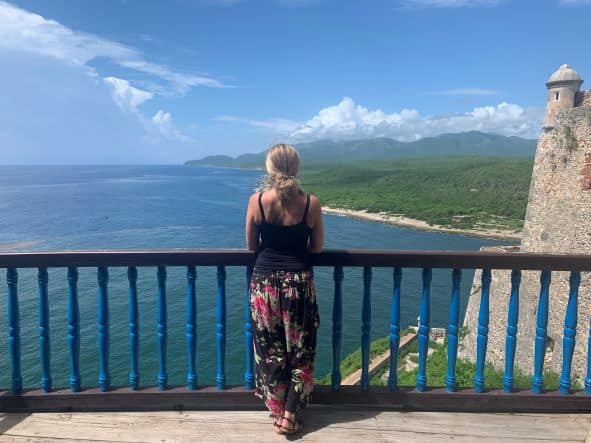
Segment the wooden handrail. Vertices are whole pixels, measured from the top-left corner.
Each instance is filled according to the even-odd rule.
[[[312,256],[312,264],[318,266],[362,266],[383,267],[465,269],[507,269],[569,271],[591,271],[591,255],[573,254],[551,254],[485,251],[467,252],[461,251],[399,250],[332,249]],[[163,249],[161,250],[103,250],[12,252],[0,252],[0,268],[71,267],[125,266],[242,266],[254,264],[255,254],[243,249]]]

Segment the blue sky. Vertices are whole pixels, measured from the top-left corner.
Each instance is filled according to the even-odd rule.
[[[0,162],[5,164],[176,163],[206,155],[261,151],[277,141],[302,142],[328,138],[335,140],[385,136],[407,141],[442,133],[475,130],[536,138],[544,115],[546,78],[560,65],[567,62],[591,83],[591,59],[587,50],[591,35],[591,0],[180,0],[158,1],[136,0],[25,0],[0,2]]]

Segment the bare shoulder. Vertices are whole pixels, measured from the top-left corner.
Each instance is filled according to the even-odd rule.
[[[321,209],[321,205],[320,201],[315,195],[311,194],[310,195],[310,210],[315,211],[320,211]]]
[[[252,194],[249,199],[249,206],[254,204],[258,204],[258,201],[260,193],[258,192],[256,192]]]

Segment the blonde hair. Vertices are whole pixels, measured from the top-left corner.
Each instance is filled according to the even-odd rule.
[[[285,202],[295,197],[302,192],[300,186],[299,181],[296,177],[299,169],[300,159],[298,152],[293,146],[286,144],[277,144],[270,148],[267,154],[265,164],[268,173],[271,186],[276,192],[281,202]]]

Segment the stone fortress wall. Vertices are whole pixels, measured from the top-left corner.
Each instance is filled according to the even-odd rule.
[[[548,113],[545,127],[537,146],[521,245],[518,250],[523,252],[591,254],[591,91],[577,91],[582,82],[574,70],[564,64],[548,81],[549,100],[556,101],[563,97],[568,97],[571,103],[548,103]],[[519,316],[515,365],[527,373],[533,372],[534,343],[540,284],[540,272],[523,271],[520,289]],[[504,361],[508,305],[511,286],[511,271],[493,271],[490,292],[490,317],[487,361],[501,370],[504,366]],[[564,332],[564,317],[569,294],[569,272],[553,272],[550,293],[545,369],[559,373],[562,366],[562,339]],[[579,304],[575,352],[573,360],[573,376],[580,381],[586,373],[587,350],[587,338],[591,313],[591,276],[582,272],[579,293]],[[480,271],[475,274],[464,322],[467,332],[461,343],[459,355],[472,360],[476,359],[476,342],[480,296]],[[569,70],[568,80],[561,79],[558,75],[562,71]],[[562,93],[564,87],[571,88],[570,95]]]

